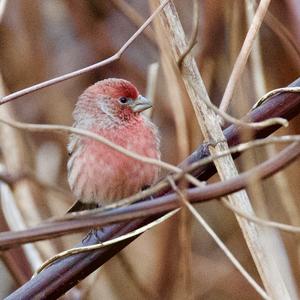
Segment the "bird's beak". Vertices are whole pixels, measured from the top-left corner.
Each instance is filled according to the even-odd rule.
[[[130,106],[133,111],[136,112],[141,112],[147,109],[152,107],[152,102],[146,98],[140,95],[139,95],[137,99],[133,101],[133,102]]]

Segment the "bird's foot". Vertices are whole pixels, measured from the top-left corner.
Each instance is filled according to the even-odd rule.
[[[84,238],[83,241],[83,243],[88,243],[89,239],[90,240],[94,241],[95,239],[98,243],[102,243],[102,241],[100,235],[102,233],[104,233],[104,228],[94,228],[90,230]]]
[[[102,228],[93,228],[90,233],[93,237],[93,238],[97,240],[98,243],[102,243],[103,242],[102,239],[101,235],[103,234],[105,230],[103,229],[105,228],[100,227]]]

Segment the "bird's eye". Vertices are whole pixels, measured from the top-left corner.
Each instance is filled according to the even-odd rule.
[[[124,97],[121,97],[119,100],[120,103],[122,104],[126,104],[128,102],[128,98]]]

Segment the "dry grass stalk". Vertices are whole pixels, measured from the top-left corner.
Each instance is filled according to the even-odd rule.
[[[225,91],[223,97],[221,101],[220,108],[221,111],[226,111],[230,103],[234,90],[239,79],[244,69],[252,48],[257,34],[270,4],[271,0],[261,0],[258,8],[250,27],[238,57],[237,58],[231,74]]]
[[[190,145],[185,109],[188,97],[181,79],[179,71],[176,65],[172,60],[171,49],[160,29],[160,25],[157,19],[153,21],[158,45],[161,50],[161,62],[168,93],[168,104],[172,112],[175,126],[177,157],[178,161],[182,161],[187,156],[190,151],[191,145]],[[178,238],[178,252],[179,254],[177,275],[174,284],[179,297],[185,297],[188,299],[192,299],[191,263],[192,259],[191,244],[191,223],[187,209],[182,209],[178,218],[178,223],[176,222]],[[155,6],[153,1],[149,1],[149,2],[153,12]],[[166,255],[170,255],[167,252]]]
[[[191,55],[188,54],[182,66],[182,76],[196,113],[200,125],[205,138],[210,141],[218,141],[217,146],[210,148],[212,154],[229,149],[227,144],[223,142],[224,138],[220,127],[217,121],[216,115],[200,100],[204,98],[209,101],[208,96],[200,75],[195,61]],[[250,251],[255,262],[263,282],[270,296],[275,299],[290,299],[289,293],[282,277],[277,268],[267,260],[269,253],[268,248],[263,239],[263,232],[258,226],[254,226],[241,218],[237,217]],[[177,61],[180,56],[185,50],[187,46],[185,35],[177,14],[174,4],[171,1],[164,9],[165,16],[161,17],[162,25],[170,42],[172,47],[174,58]],[[216,161],[215,162],[218,172],[222,180],[229,178],[238,174],[231,156]],[[230,202],[249,214],[254,213],[247,195],[244,191],[242,191],[233,195],[229,196]]]

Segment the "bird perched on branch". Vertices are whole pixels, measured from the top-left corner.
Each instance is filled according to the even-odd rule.
[[[151,102],[141,95],[133,84],[123,79],[107,79],[98,82],[86,89],[77,102],[73,113],[74,121],[74,127],[88,130],[100,135],[125,148],[141,155],[156,159],[160,159],[158,130],[154,124],[145,116],[141,112],[151,107]],[[157,179],[159,170],[157,166],[147,164],[129,157],[106,145],[89,138],[71,134],[68,149],[70,156],[68,163],[68,179],[70,187],[77,201],[69,211],[75,211],[97,207],[97,205],[106,205],[131,195],[150,185]]]

